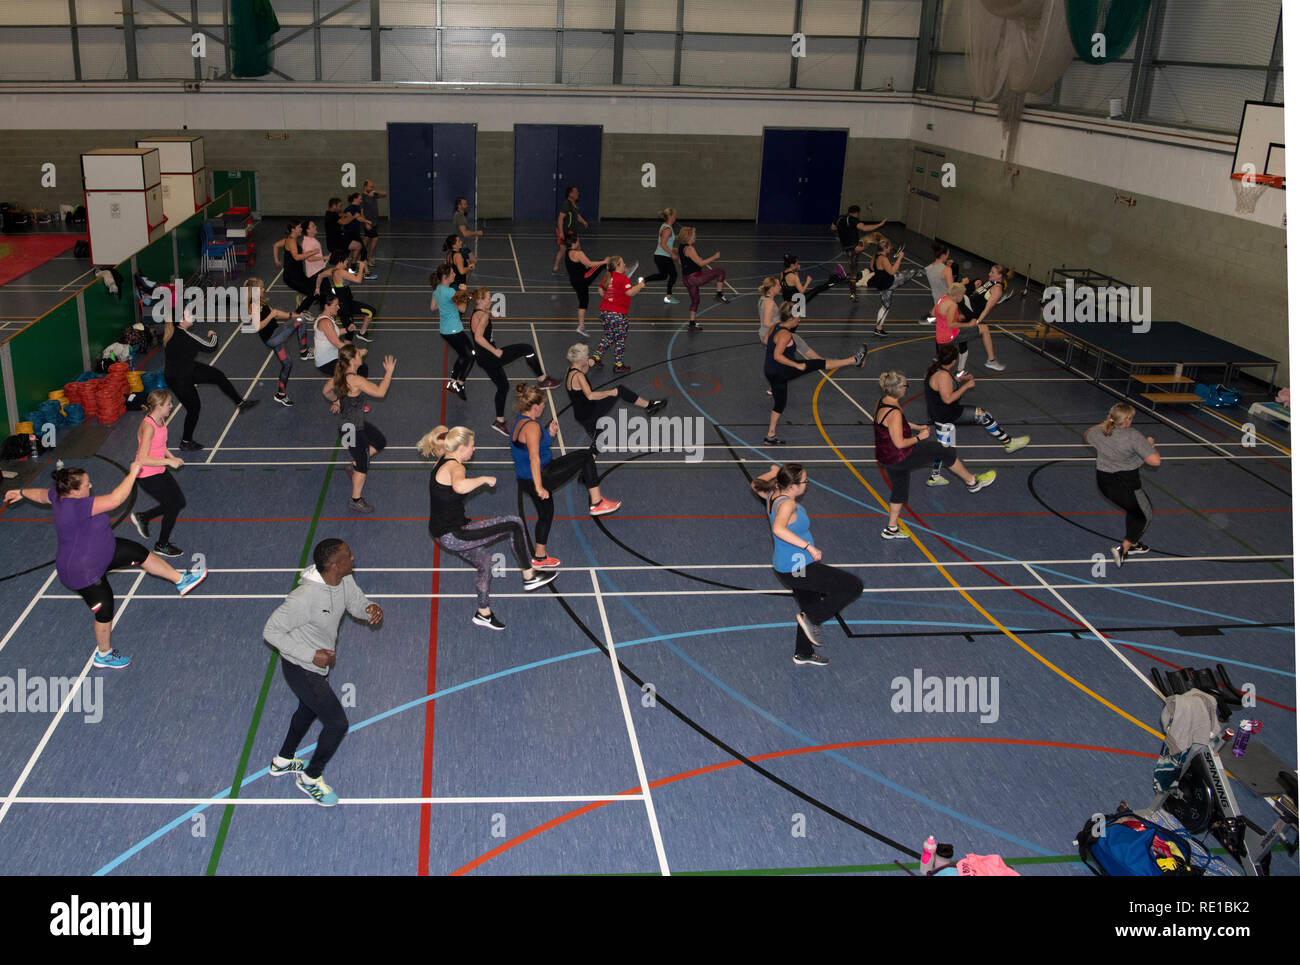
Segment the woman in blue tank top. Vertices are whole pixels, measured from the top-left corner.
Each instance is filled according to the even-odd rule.
[[[863,583],[856,576],[822,563],[822,552],[814,545],[808,515],[798,501],[806,492],[809,477],[801,464],[791,463],[784,466],[774,465],[750,484],[754,493],[765,499],[773,541],[773,567],[779,581],[792,592],[801,609],[797,619],[793,663],[823,666],[830,662],[811,648],[821,646],[820,624],[832,618],[860,596],[863,591]]]
[[[590,513],[593,517],[614,513],[622,504],[605,498],[601,494],[594,456],[590,449],[585,447],[556,458],[551,453],[551,440],[560,428],[554,418],[546,429],[539,422],[546,406],[546,395],[535,384],[519,383],[516,387],[515,420],[510,432],[511,452],[520,495],[528,495],[537,513],[533,567],[558,568],[560,560],[548,556],[546,544],[554,515],[553,492],[578,474],[589,491]]]

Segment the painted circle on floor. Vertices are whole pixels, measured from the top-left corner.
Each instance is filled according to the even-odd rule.
[[[700,396],[716,394],[720,388],[720,384],[717,380],[710,377],[692,373],[680,373],[678,380],[688,396]],[[664,375],[654,380],[653,385],[657,391],[666,395],[678,393],[677,386],[671,385],[671,376]]]

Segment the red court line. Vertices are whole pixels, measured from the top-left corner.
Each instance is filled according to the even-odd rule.
[[[428,666],[426,684],[426,694],[437,694],[436,676],[437,660],[437,630],[439,614],[440,566],[440,545],[434,540],[433,567],[429,625]],[[431,700],[426,704],[421,786],[421,797],[431,797],[433,754],[435,700]],[[422,804],[420,810],[420,830],[417,860],[417,876],[429,876],[432,805]],[[441,400],[439,424],[446,425],[446,390],[444,386]],[[447,378],[448,350],[444,344],[443,379]]]
[[[1034,746],[1061,749],[1076,749],[1155,759],[1159,756],[1148,752],[1081,744],[1001,738],[933,738],[923,737],[844,742],[788,749],[751,757],[751,761],[758,762],[827,751],[909,744],[973,744]],[[591,802],[515,837],[451,872],[451,876],[463,876],[509,850],[562,824],[614,802],[610,801]],[[705,775],[741,765],[742,761],[732,759],[686,771],[650,782],[649,787],[655,789],[692,778]],[[624,796],[639,793],[640,788],[636,787],[618,793]]]
[[[1180,413],[1183,417],[1201,427],[1226,439],[1236,439],[1238,437],[1217,426],[1205,422],[1187,413]],[[1292,469],[1283,466],[1271,459],[1264,459],[1265,462],[1273,466],[1290,475]]]

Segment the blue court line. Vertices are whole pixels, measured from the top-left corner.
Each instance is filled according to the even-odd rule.
[[[349,735],[408,710],[420,708],[429,702],[500,679],[530,670],[585,656],[599,655],[600,651],[593,647],[519,665],[456,685],[404,703],[365,720],[349,725]],[[228,800],[231,788],[227,787],[213,796],[211,803],[197,806],[156,831],[96,871],[95,876],[105,875],[170,831],[211,806],[223,804]],[[644,644],[715,634],[783,629],[790,630],[790,622],[781,622],[709,628],[655,635],[626,641],[615,646],[616,651]],[[1215,656],[1161,648],[1147,647],[1174,653],[1183,653],[1289,676],[1295,675],[1283,670],[1249,664]],[[925,622],[916,625],[942,627],[952,629],[987,629],[985,623],[939,622]],[[850,626],[896,626],[898,622],[887,620],[845,620]],[[267,767],[246,776],[241,789],[269,774]],[[299,753],[305,755],[314,751],[316,744],[300,748]],[[1063,632],[1052,636],[1070,637],[1071,633]],[[1011,627],[1013,631],[1030,629]]]
[[[849,768],[915,801],[968,825],[975,827],[1034,852],[1045,855],[1052,852],[943,805],[856,763],[837,751],[827,751],[828,756]],[[698,674],[740,704],[808,746],[816,746],[827,741],[814,739],[788,724],[731,687],[698,663],[666,639],[662,642],[675,655]],[[661,636],[659,629],[620,593],[617,586],[608,575],[597,570],[597,578],[606,583],[626,610],[653,634]],[[593,566],[599,565],[576,517],[571,523],[583,551]],[[574,515],[571,487],[566,487],[565,496],[570,517]],[[790,629],[788,622],[784,628]]]
[[[1244,618],[1161,599],[1121,588],[1108,586],[1098,582],[1035,564],[1037,570],[1092,587],[1179,609],[1232,621],[1247,622]],[[719,422],[687,393],[677,374],[672,355],[673,347],[678,336],[685,330],[683,326],[675,331],[669,341],[666,360],[670,375],[684,399],[721,431],[732,438],[742,447],[758,454],[770,464],[777,461],[762,449],[750,444]],[[949,542],[1003,561],[1020,564],[1020,560],[909,520],[906,525],[911,529],[941,537]],[[810,479],[811,484],[842,498],[848,502],[886,518],[889,513],[879,507],[865,502],[814,479]],[[1284,628],[1257,628],[1263,630],[1293,635],[1295,630]]]

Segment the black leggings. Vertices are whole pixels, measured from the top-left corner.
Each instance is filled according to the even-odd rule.
[[[496,418],[501,421],[504,417],[504,409],[509,390],[509,382],[504,370],[504,366],[522,358],[527,362],[534,375],[540,377],[542,370],[535,353],[533,346],[523,343],[517,343],[503,347],[500,359],[485,349],[482,355],[475,356],[482,369],[496,386],[495,401]]]
[[[782,365],[780,373],[770,374],[765,371],[765,375],[772,389],[773,400],[772,411],[780,414],[784,412],[788,398],[788,382],[807,374],[825,369],[826,365],[825,359],[802,360],[808,366],[804,371]]]
[[[940,444],[937,439],[932,437],[919,442],[908,450],[907,458],[900,462],[883,466],[891,484],[890,504],[907,504],[910,493],[910,480],[912,472],[924,465],[931,464],[949,467],[957,460],[957,451],[955,447],[946,447]]]
[[[599,277],[601,273],[598,271],[592,275],[579,280],[571,280],[571,284],[577,296],[579,309],[584,310],[588,309],[589,305],[589,288]]]
[[[776,572],[777,579],[787,588],[791,590],[802,612],[806,614],[812,623],[819,625],[831,619],[860,596],[864,588],[863,582],[852,574],[819,562],[809,562],[801,574]],[[812,646],[800,628],[796,626],[796,653],[805,656],[812,654]]]
[[[588,403],[589,408],[583,413],[585,417],[579,420],[591,441],[594,445],[597,438],[599,421],[610,413],[620,401],[633,405],[637,402],[640,397],[636,392],[625,386],[621,385],[617,387],[618,394]]]
[[[111,623],[114,613],[114,597],[107,579],[107,572],[116,569],[121,569],[142,564],[150,554],[144,545],[118,537],[115,541],[115,554],[105,573],[97,582],[76,591],[85,601],[95,615],[95,623]]]
[[[368,473],[368,462],[371,455],[369,449],[374,447],[376,455],[387,447],[386,439],[382,432],[369,423],[364,423],[356,432],[355,445],[349,447],[353,468],[357,473],[364,474]]]
[[[159,545],[168,543],[174,525],[181,511],[186,505],[186,500],[171,472],[165,469],[162,473],[146,477],[140,476],[137,480],[141,488],[159,504],[153,508],[137,514],[143,520],[148,521],[161,516],[162,522],[158,540]]]
[[[1140,469],[1117,472],[1096,472],[1097,484],[1104,497],[1125,512],[1125,539],[1131,544],[1138,543],[1150,524],[1153,514],[1152,505],[1141,487]]]
[[[443,334],[442,337],[457,354],[457,360],[452,368],[451,377],[454,381],[464,382],[476,362],[476,354],[469,336],[466,332],[462,331],[451,335]]]
[[[224,374],[219,370],[203,363],[195,362],[188,376],[165,372],[164,376],[168,387],[176,396],[185,409],[185,415],[182,433],[182,441],[194,441],[194,433],[201,411],[201,403],[196,386],[200,384],[214,384],[235,404],[242,402],[242,398]]]
[[[583,485],[588,489],[596,488],[599,481],[594,456],[585,448],[554,459],[541,468],[542,486],[550,492],[550,498],[543,500],[538,495],[533,480],[517,478],[522,516],[522,496],[527,495],[532,502],[538,517],[535,529],[535,543],[541,545],[547,544],[554,514],[555,491],[575,476],[580,476]]]
[[[677,269],[672,258],[655,255],[654,260],[659,272],[647,277],[643,280],[647,283],[667,279],[666,294],[670,297],[678,277]]]
[[[315,779],[321,776],[325,767],[337,750],[349,727],[349,723],[342,705],[330,686],[328,676],[309,671],[282,658],[281,662],[283,678],[300,702],[291,720],[288,732],[280,749],[279,757],[292,759],[312,723],[319,718],[323,725],[314,754],[304,770],[306,776]]]

